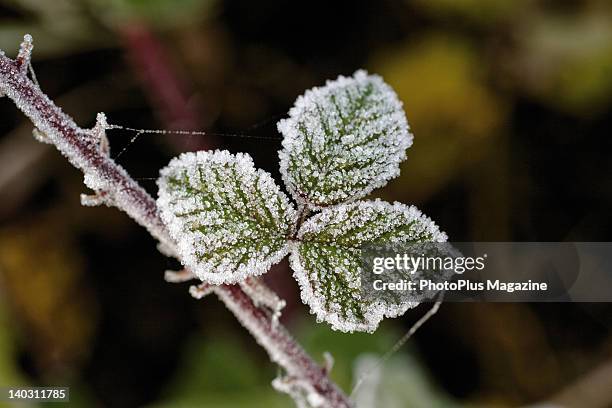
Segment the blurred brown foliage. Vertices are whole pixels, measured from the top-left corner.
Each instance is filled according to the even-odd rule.
[[[5,0],[0,2],[0,49],[12,54],[25,31],[35,36],[34,66],[42,88],[82,125],[92,124],[97,111],[106,111],[111,122],[129,127],[208,130],[215,136],[143,135],[131,144],[132,132],[109,131],[113,155],[128,146],[119,161],[155,195],[157,170],[179,151],[216,147],[251,153],[258,165],[278,176],[277,155],[281,142],[275,124],[305,89],[362,67],[380,74],[397,90],[416,138],[400,177],[376,194],[419,206],[456,240],[610,241],[612,189],[609,134],[612,127],[612,5],[606,0],[446,0],[323,2],[180,0],[56,0]],[[0,104],[0,383],[71,384],[76,406],[141,406],[147,404],[198,406],[286,406],[290,402],[274,394],[268,384],[275,372],[262,352],[214,299],[189,300],[185,287],[163,284],[162,270],[177,266],[157,253],[153,241],[127,218],[108,208],[79,208],[78,196],[84,189],[79,175],[49,147],[32,141],[28,121],[4,98]],[[611,353],[612,308],[602,304],[445,304],[440,313],[418,333],[412,348],[396,356],[387,376],[415,380],[413,398],[399,403],[411,406],[448,406],[452,403],[513,406],[551,399],[576,405],[564,390],[601,380]],[[335,333],[307,318],[285,262],[268,276],[274,288],[291,302],[284,321],[298,330],[310,351],[331,350],[337,358],[336,378],[348,388],[355,364],[366,352],[383,353],[399,333],[422,312],[418,309],[390,323],[374,336],[348,336]],[[599,386],[598,398],[584,400],[584,406],[606,407],[606,386]]]

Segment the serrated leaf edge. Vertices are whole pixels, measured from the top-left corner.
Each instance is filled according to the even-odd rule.
[[[298,240],[290,243],[290,251],[289,260],[294,279],[298,282],[302,302],[310,307],[310,313],[315,315],[317,322],[326,322],[331,325],[333,330],[349,333],[358,331],[372,333],[377,329],[381,321],[385,318],[395,318],[403,315],[406,311],[419,305],[419,302],[407,302],[400,305],[387,305],[380,301],[369,304],[364,313],[364,323],[356,324],[345,319],[338,313],[328,311],[324,306],[324,299],[315,294],[309,280],[306,269],[303,264],[299,250],[301,244]],[[363,203],[382,205],[402,212],[416,218],[422,218],[435,232],[432,242],[446,242],[448,237],[429,217],[425,215],[416,207],[397,202],[390,203],[378,199],[370,201],[359,201],[351,203],[345,203],[330,207],[326,210],[332,210],[336,207],[348,205],[359,205]],[[310,225],[324,213],[319,213],[308,220],[302,225],[298,233],[298,237],[302,237],[304,233],[310,230]]]
[[[271,267],[279,262],[290,253],[289,240],[278,250],[266,257],[266,262],[255,265],[244,265],[231,274],[225,274],[211,271],[215,269],[205,262],[198,260],[192,248],[188,242],[180,237],[185,234],[177,221],[177,216],[170,211],[164,211],[172,199],[171,195],[166,192],[166,179],[171,173],[173,169],[180,166],[191,157],[201,154],[211,155],[222,154],[227,154],[250,163],[257,174],[261,177],[269,178],[273,181],[271,174],[261,169],[255,167],[251,156],[245,153],[232,154],[225,150],[187,152],[173,158],[160,172],[160,176],[157,181],[159,189],[157,203],[160,210],[160,217],[168,229],[171,236],[176,243],[180,260],[183,265],[188,268],[202,281],[216,285],[237,283],[251,276],[259,276],[265,274]],[[297,213],[293,204],[289,197],[278,188],[278,194],[288,203],[288,211],[292,212],[293,226],[297,223]]]
[[[407,159],[406,150],[412,146],[414,137],[410,130],[410,126],[404,116],[406,127],[406,136],[403,141],[402,149],[403,153],[397,156],[394,161],[394,167],[389,169],[379,180],[370,184],[365,188],[340,202],[327,205],[310,202],[294,185],[291,181],[288,170],[290,154],[284,146],[278,153],[280,174],[287,190],[297,203],[307,206],[310,210],[320,210],[333,206],[353,202],[366,196],[376,189],[383,187],[391,180],[400,175],[400,163]],[[377,85],[395,95],[395,99],[401,109],[403,104],[393,89],[385,82],[381,76],[374,74],[368,74],[367,70],[359,69],[350,77],[340,75],[334,80],[327,80],[324,86],[314,87],[308,90],[297,98],[289,112],[289,118],[281,119],[277,124],[277,129],[283,135],[283,139],[295,139],[300,136],[295,126],[295,118],[303,113],[306,105],[305,100],[312,95],[318,95],[327,92],[330,87],[340,87],[350,82],[367,78],[377,81]]]

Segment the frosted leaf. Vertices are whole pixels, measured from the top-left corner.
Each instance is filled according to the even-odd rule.
[[[294,244],[290,260],[294,275],[300,286],[302,301],[308,305],[319,321],[326,321],[336,330],[347,332],[360,331],[373,332],[384,317],[396,317],[404,313],[408,308],[416,306],[416,302],[403,302],[399,304],[388,304],[384,300],[368,301],[361,299],[361,245],[371,243],[438,242],[445,242],[448,238],[432,221],[413,206],[408,206],[397,202],[393,204],[377,200],[375,201],[362,201],[331,207],[314,216],[304,223],[298,233],[299,242]]]
[[[158,180],[159,196],[157,202],[161,216],[177,246],[182,263],[202,280],[211,284],[235,283],[249,276],[261,275],[288,253],[287,239],[296,224],[296,211],[269,174],[254,167],[251,157],[245,154],[233,155],[226,151],[202,151],[195,153],[185,153],[174,159],[163,169]]]
[[[406,158],[405,151],[413,142],[402,106],[395,93],[379,76],[369,75],[364,71],[357,71],[352,78],[340,76],[337,80],[327,82],[325,86],[309,90],[297,99],[287,118],[278,122],[278,129],[284,135],[283,148],[279,153],[281,173],[288,189],[297,201],[304,203],[313,208],[319,208],[363,197],[374,189],[385,185],[387,181],[399,175],[399,163]]]

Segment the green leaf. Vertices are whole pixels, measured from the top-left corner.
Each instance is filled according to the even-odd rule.
[[[388,303],[384,299],[374,300],[366,300],[361,296],[362,246],[368,244],[419,242],[445,242],[447,238],[431,220],[420,212],[416,207],[397,203],[392,204],[378,200],[374,201],[363,201],[331,207],[314,216],[304,223],[298,233],[299,242],[294,245],[290,259],[294,275],[300,286],[302,299],[316,316],[318,321],[327,321],[334,329],[346,332],[359,331],[373,332],[384,317],[395,317],[401,315],[409,308],[415,306],[416,302]]]
[[[281,173],[289,191],[297,201],[313,208],[319,208],[356,199],[365,196],[374,189],[385,185],[387,181],[399,175],[399,163],[406,158],[405,151],[413,142],[401,103],[394,92],[379,76],[369,75],[364,71],[357,71],[353,77],[339,77],[334,81],[328,81],[325,86],[311,89],[297,99],[287,118],[278,122],[278,129],[284,135],[283,148],[279,153]]]
[[[168,166],[162,170],[158,181],[159,191],[158,205],[162,219],[169,229],[172,238],[176,241],[180,257],[186,267],[190,268],[200,279],[213,284],[234,283],[247,277],[263,274],[275,263],[279,262],[288,252],[287,240],[295,227],[296,219],[295,209],[267,172],[255,168],[251,157],[245,154],[232,155],[226,151],[202,151],[195,153],[186,153],[172,160]]]

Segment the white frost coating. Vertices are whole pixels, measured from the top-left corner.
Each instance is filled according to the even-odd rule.
[[[249,296],[257,307],[265,306],[272,311],[272,327],[275,328],[278,324],[283,310],[286,305],[286,301],[281,298],[258,278],[254,277],[250,277],[240,282],[241,287]]]
[[[116,205],[149,231],[154,237],[160,240],[161,251],[173,253],[174,244],[166,232],[166,228],[158,219],[155,207],[148,194],[128,175],[126,171],[104,155],[100,155],[94,147],[98,147],[89,130],[79,128],[70,117],[65,114],[26,77],[17,71],[15,62],[5,57],[0,49],[0,95],[6,95],[14,101],[16,105],[53,143],[64,156],[76,167],[85,173],[87,184],[103,190],[113,190],[114,201]],[[217,287],[221,297],[231,310],[269,353],[273,361],[278,362],[289,373],[313,373],[313,363],[293,339],[280,327],[274,331],[268,330],[266,324],[259,319],[254,319],[250,322],[245,317],[252,309],[229,299],[227,287]],[[349,406],[342,392],[327,378],[308,375],[306,377],[326,386],[327,394],[341,406]],[[271,331],[277,336],[270,336]]]
[[[29,118],[40,133],[45,135],[45,142],[51,142],[73,165],[84,173],[86,185],[98,192],[104,191],[112,193],[113,203],[124,211],[141,225],[145,226],[152,235],[169,246],[173,245],[168,238],[165,230],[157,223],[143,199],[147,197],[145,191],[132,180],[123,168],[107,158],[103,165],[93,162],[93,157],[89,154],[88,149],[100,148],[100,140],[92,136],[92,131],[78,127],[72,118],[63,112],[43,93],[25,76],[15,72],[15,67],[4,56],[0,63],[2,70],[0,81],[0,92],[5,94],[14,101],[15,105]],[[112,169],[116,177],[111,177],[103,169]],[[126,183],[117,185],[118,178]]]
[[[106,115],[103,113],[98,113],[96,119],[96,123],[94,127],[90,131],[93,137],[99,141],[100,149],[104,154],[109,155],[110,153],[110,144],[106,135],[106,130],[111,128],[107,121]]]
[[[240,322],[252,335],[259,344],[268,351],[271,360],[286,370],[289,376],[293,378],[300,378],[303,374],[303,368],[295,359],[285,353],[286,348],[278,346],[273,337],[275,334],[282,333],[285,329],[281,326],[277,327],[277,331],[271,331],[259,323],[248,310],[247,308],[242,308],[240,304],[232,300],[227,291],[220,290],[213,288],[213,290],[223,302],[235,315]]]
[[[182,263],[202,280],[211,284],[236,283],[250,276],[261,275],[288,253],[287,239],[295,227],[297,216],[295,209],[267,172],[255,168],[251,156],[244,154],[233,155],[226,151],[203,151],[195,153],[185,153],[174,159],[161,172],[158,180],[159,196],[157,203],[161,216],[177,246]]]
[[[80,194],[80,201],[82,206],[92,207],[97,206],[105,205],[110,207],[114,204],[108,195],[103,193],[97,193],[95,194]]]
[[[213,292],[213,288],[210,284],[206,283],[203,283],[199,285],[194,285],[190,286],[189,291],[190,295],[194,298],[199,300],[203,298],[209,294]]]
[[[196,279],[196,276],[191,273],[188,269],[184,269],[179,271],[167,270],[164,273],[164,281],[171,283],[179,283],[186,282],[191,280]]]
[[[399,165],[406,157],[405,150],[411,146],[413,137],[409,130],[402,104],[393,90],[378,75],[369,75],[361,69],[351,77],[339,76],[337,80],[327,82],[325,86],[311,89],[297,99],[289,114],[289,118],[279,121],[278,129],[284,135],[283,148],[279,153],[281,173],[289,191],[297,201],[315,209],[356,199],[365,196],[374,189],[383,186],[391,179],[399,176]]]
[[[36,128],[34,128],[32,132],[34,138],[39,142],[47,144],[52,144],[52,142],[43,132]]]
[[[315,391],[310,383],[307,382],[294,377],[285,376],[283,377],[278,377],[272,381],[272,385],[275,390],[285,393],[291,396],[298,408],[324,408],[326,402],[325,398]]]
[[[15,105],[29,118],[37,129],[68,159],[70,163],[87,175],[86,179],[99,187],[98,191],[114,191],[113,200],[117,207],[122,209],[138,223],[146,228],[156,238],[168,246],[173,246],[166,232],[157,221],[146,201],[148,197],[144,189],[132,180],[124,169],[108,158],[102,163],[93,163],[97,158],[90,154],[90,149],[99,146],[99,140],[93,138],[90,131],[77,126],[73,119],[58,108],[27,76],[25,70],[29,64],[22,64],[31,54],[31,37],[26,35],[19,55],[15,61],[8,59],[0,50],[0,94],[4,94],[14,101]],[[110,169],[113,177],[105,172]],[[117,180],[124,181],[118,185]]]
[[[26,75],[31,59],[31,55],[34,47],[33,44],[33,37],[29,34],[25,34],[22,42],[20,46],[19,52],[16,60],[19,62],[22,73]]]
[[[446,234],[440,231],[433,221],[424,215],[415,207],[396,202],[392,204],[379,200],[373,201],[362,201],[331,207],[314,216],[303,224],[298,234],[299,242],[293,242],[291,250],[290,263],[300,287],[302,301],[309,306],[318,321],[325,321],[331,325],[333,329],[345,332],[362,331],[373,332],[384,317],[397,317],[419,303],[413,302],[406,302],[399,304],[388,304],[382,300],[369,303],[360,298],[361,246],[370,242],[376,242],[385,233],[385,243],[420,242],[445,242],[447,238]]]

